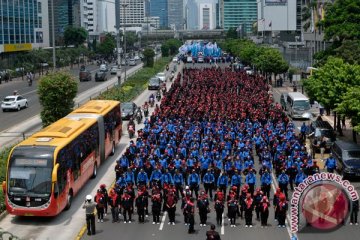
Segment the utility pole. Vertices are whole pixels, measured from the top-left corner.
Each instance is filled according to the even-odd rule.
[[[124,11],[123,15],[124,23],[124,57],[125,61],[124,76],[124,81],[126,81],[126,76],[127,78],[126,73],[127,75],[126,68],[126,6],[127,8],[129,4],[124,4],[126,3],[120,5],[123,7]]]
[[[56,67],[56,59],[55,42],[55,31],[54,27],[55,29],[54,18],[54,0],[51,0],[51,13],[52,17],[51,15],[52,23],[52,50],[53,66],[53,70],[55,73]]]
[[[121,55],[120,48],[121,50],[120,43],[120,0],[115,0],[115,15],[116,25],[115,27],[117,31],[116,41],[117,43],[117,49],[116,47],[117,52],[117,56],[118,72],[117,76],[118,80],[118,86],[122,85],[121,84]]]

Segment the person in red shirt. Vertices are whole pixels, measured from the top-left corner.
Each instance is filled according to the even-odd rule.
[[[175,195],[174,191],[171,190],[170,192],[169,190],[166,199],[166,208],[169,215],[169,224],[175,225],[175,219],[176,207],[177,199]]]
[[[263,197],[260,203],[260,211],[261,225],[262,229],[263,227],[267,227],[267,222],[269,214],[269,211],[270,203],[267,197],[268,196],[263,196]]]
[[[245,227],[252,227],[252,219],[254,207],[254,202],[253,198],[252,198],[250,193],[247,193],[246,198],[244,202],[245,216],[245,220],[246,224]]]
[[[103,222],[104,216],[105,196],[104,198],[104,196],[100,188],[99,190],[98,188],[97,193],[94,198],[94,202],[96,202],[96,206],[98,219],[98,222]]]
[[[288,208],[288,204],[286,200],[286,197],[282,192],[279,197],[279,201],[276,207],[278,210],[278,227],[285,227],[285,223],[286,215]]]

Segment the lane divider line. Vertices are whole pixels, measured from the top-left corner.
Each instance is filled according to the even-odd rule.
[[[159,229],[161,232],[163,229],[166,218],[167,214],[167,211],[165,211],[163,215]]]
[[[221,235],[224,235],[225,233],[224,220],[225,222],[224,217],[224,212],[222,215],[222,220],[221,231]]]

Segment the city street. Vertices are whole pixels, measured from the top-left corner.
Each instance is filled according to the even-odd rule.
[[[24,80],[16,80],[0,85],[0,100],[2,101],[4,97],[8,96],[13,94],[14,90],[17,90],[18,94],[24,96],[28,101],[29,107],[20,111],[21,112],[14,111],[2,112],[1,110],[0,117],[0,132],[1,132],[30,118],[40,113],[41,107],[39,101],[37,92],[37,88],[38,80],[33,82],[32,86],[28,86],[28,84],[24,76]],[[95,65],[91,65],[87,66],[88,70],[92,72],[92,81],[86,82],[79,82],[79,69],[77,66],[69,70],[69,71],[74,77],[78,82],[78,95],[84,92],[101,84],[103,82],[94,82],[94,76],[96,71],[99,67]],[[116,75],[110,75],[110,72],[108,72],[108,81],[112,78],[116,77]],[[127,66],[126,67],[127,71],[133,67]],[[124,66],[122,66],[122,72],[124,72]],[[140,62],[136,63],[140,65]]]

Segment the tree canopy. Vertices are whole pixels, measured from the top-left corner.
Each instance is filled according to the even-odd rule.
[[[154,58],[155,54],[154,50],[150,48],[146,48],[143,53],[144,57],[145,66],[148,67],[153,67],[154,63]]]
[[[41,113],[41,117],[42,121],[44,127],[49,125],[54,122],[70,113],[74,106],[74,99],[77,93],[78,88],[77,81],[69,73],[63,72],[55,72],[44,76],[40,79],[38,88],[39,100],[42,107]]]
[[[169,56],[169,54],[172,55],[176,54],[178,51],[178,50],[182,44],[182,42],[180,40],[176,39],[169,39],[163,43],[161,47],[162,56],[165,57]]]
[[[114,50],[116,47],[116,41],[114,37],[109,33],[105,35],[104,41],[97,45],[96,51],[100,54],[104,55],[104,56],[108,57],[114,54]]]
[[[73,45],[76,47],[84,43],[88,36],[88,33],[85,28],[81,27],[67,26],[64,32],[64,42],[66,46]]]

